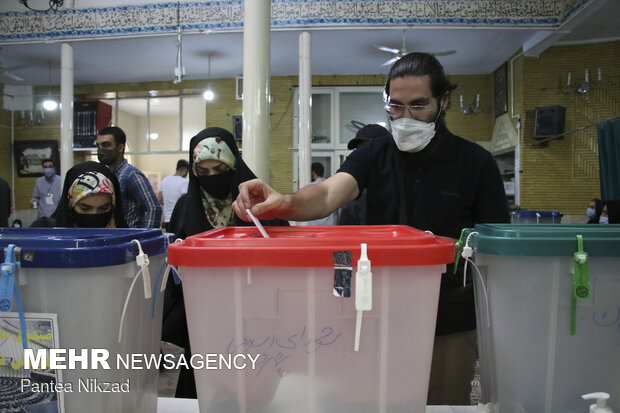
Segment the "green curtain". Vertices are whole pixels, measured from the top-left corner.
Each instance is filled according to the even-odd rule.
[[[611,200],[620,199],[620,117],[615,119],[608,121],[597,126],[600,172],[601,198],[604,200]]]

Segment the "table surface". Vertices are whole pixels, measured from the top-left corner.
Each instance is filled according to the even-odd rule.
[[[174,398],[158,397],[158,404],[157,413],[177,413],[181,412],[186,413],[199,413],[198,402],[196,399],[176,399]],[[426,413],[476,413],[476,406],[427,406]]]

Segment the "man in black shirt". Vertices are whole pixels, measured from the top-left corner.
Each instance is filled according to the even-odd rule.
[[[368,224],[405,224],[443,236],[458,239],[461,229],[472,227],[477,223],[509,222],[507,202],[500,173],[491,154],[480,146],[452,134],[445,126],[444,112],[448,105],[451,93],[457,87],[450,83],[437,59],[427,53],[410,53],[392,65],[385,88],[392,135],[375,138],[352,153],[336,174],[321,184],[304,188],[293,194],[283,196],[259,180],[249,181],[239,187],[239,196],[233,206],[239,216],[246,219],[245,208],[261,219],[281,218],[302,221],[326,216],[342,205],[358,197],[364,188],[368,191]],[[455,276],[451,264],[442,276],[428,404],[469,404],[470,383],[477,351],[475,331],[475,312],[471,279],[466,287],[462,286],[462,268]]]

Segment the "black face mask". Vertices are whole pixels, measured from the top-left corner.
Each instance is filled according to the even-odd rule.
[[[105,213],[93,214],[88,214],[78,213],[72,210],[73,219],[75,224],[79,227],[84,228],[102,228],[106,227],[110,220],[113,213],[113,209]]]
[[[197,178],[201,187],[212,196],[221,200],[226,198],[231,191],[232,185],[232,179],[234,175],[234,170],[230,169],[230,170],[217,174],[204,176],[197,176]]]
[[[99,148],[97,151],[97,155],[99,162],[105,165],[109,165],[113,164],[117,157],[117,151],[112,149],[105,149]]]

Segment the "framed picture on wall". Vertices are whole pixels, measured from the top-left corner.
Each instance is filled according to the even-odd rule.
[[[43,159],[49,158],[53,160],[55,165],[56,173],[60,173],[60,161],[58,149],[58,142],[54,140],[38,140],[36,141],[15,141],[14,146],[15,162],[19,177],[37,177],[43,175],[43,169],[41,164]]]
[[[507,112],[507,64],[505,63],[494,71],[494,107],[495,117]]]

